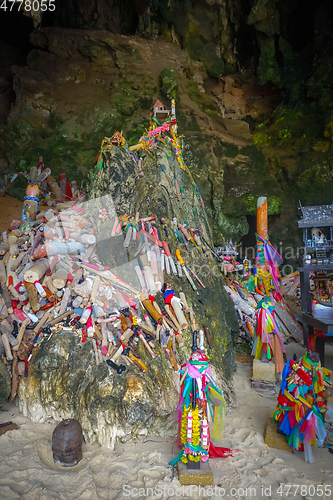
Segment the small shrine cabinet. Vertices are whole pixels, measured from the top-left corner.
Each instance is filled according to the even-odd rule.
[[[153,116],[159,120],[163,120],[169,116],[170,114],[170,110],[167,110],[167,109],[163,103],[159,100],[156,100],[155,104],[154,104],[152,109],[153,113]]]
[[[304,345],[307,346],[309,334],[313,334],[314,327],[326,333],[326,337],[321,337],[317,336],[316,343],[317,347],[317,351],[320,355],[322,364],[324,364],[325,348],[325,341],[333,337],[333,319],[328,319],[315,317],[312,312],[310,281],[310,272],[315,271],[314,281],[320,283],[324,283],[328,281],[327,272],[333,269],[333,205],[325,205],[321,206],[301,207],[302,217],[298,222],[298,227],[303,230],[304,253],[303,260],[303,265],[299,267],[301,292],[302,317]]]

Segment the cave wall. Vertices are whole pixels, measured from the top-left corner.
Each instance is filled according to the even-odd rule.
[[[0,91],[13,85],[5,114],[13,106],[6,126],[0,136],[1,166],[16,170],[30,166],[41,153],[56,175],[66,168],[70,177],[85,180],[102,137],[122,127],[126,132],[132,145],[145,128],[151,103],[157,97],[164,98],[160,75],[164,68],[172,68],[179,85],[177,108],[179,121],[186,139],[188,160],[204,197],[216,244],[223,243],[225,238],[240,239],[248,230],[247,218],[254,216],[256,196],[267,195],[272,216],[270,234],[274,244],[297,247],[302,243],[296,227],[298,199],[304,204],[330,203],[333,173],[332,156],[333,119],[332,112],[332,4],[327,0],[315,2],[296,0],[131,0],[97,0],[90,2],[58,0],[56,12],[44,14],[39,27],[32,33],[32,19],[25,18],[18,37],[18,22],[4,26],[2,20],[0,37],[18,45],[28,56],[25,63],[21,60],[8,72]],[[22,197],[24,186],[18,186],[11,193]]]

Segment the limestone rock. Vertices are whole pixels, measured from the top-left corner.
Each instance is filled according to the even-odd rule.
[[[90,338],[84,343],[72,331],[53,332],[51,339],[42,342],[29,366],[29,376],[21,382],[19,393],[21,411],[35,422],[58,421],[64,418],[76,418],[81,424],[87,442],[97,441],[112,448],[116,442],[143,438],[148,435],[172,436],[177,432],[174,416],[179,394],[179,374],[172,370],[158,344],[155,352],[157,357],[153,360],[140,342],[138,355],[148,367],[148,371],[143,374],[131,365],[119,376],[103,361],[97,366]],[[95,229],[98,255],[103,264],[109,266],[114,273],[135,286],[133,268],[137,261],[134,256],[136,244],[124,249],[122,235],[111,237],[111,230],[116,216],[139,213],[142,217],[156,215],[158,221],[162,216],[169,220],[175,217],[188,222],[191,227],[200,227],[205,238],[210,241],[210,230],[198,196],[193,198],[191,179],[181,170],[177,178],[183,190],[179,203],[170,165],[163,150],[148,152],[141,150],[143,177],[137,178],[138,168],[126,149],[114,147],[105,151],[103,167],[98,176],[90,181],[89,200],[84,207]],[[169,286],[178,294],[183,291],[199,325],[207,323],[215,346],[209,352],[211,369],[213,376],[229,404],[233,404],[234,396],[230,381],[235,367],[233,351],[233,346],[238,336],[238,325],[233,303],[224,291],[220,267],[209,254],[193,251],[190,255],[173,237],[167,242],[174,257],[176,248],[180,248],[187,265],[196,270],[207,288],[200,289],[199,296],[193,291],[188,281],[171,275],[166,278]],[[178,348],[181,364],[187,360],[192,342],[192,333],[189,327],[182,332],[184,347]],[[174,153],[169,151],[171,163],[178,163]],[[103,207],[108,214],[100,219],[100,211]],[[155,298],[162,305],[164,300],[159,293]]]
[[[178,98],[178,84],[175,73],[173,69],[169,69],[165,68],[162,72],[160,76],[161,82],[161,88],[162,92],[169,100]]]
[[[257,0],[250,13],[246,22],[250,25],[254,25],[257,30],[263,32],[269,36],[272,36],[279,33],[279,24],[280,16],[278,11],[275,5],[275,1],[265,0]]]
[[[0,359],[0,406],[2,406],[7,400],[9,396],[11,388],[11,379],[6,367],[2,361]]]
[[[230,134],[236,137],[240,137],[245,139],[249,139],[251,136],[249,129],[249,124],[246,122],[241,120],[224,118],[223,123]]]
[[[117,440],[143,437],[149,433],[162,436],[169,436],[175,433],[173,416],[178,400],[177,385],[178,379],[168,367],[165,359],[160,352],[154,363],[150,365],[149,374],[134,373],[130,367],[123,375],[119,376],[105,363],[96,365],[93,347],[90,338],[83,344],[80,338],[67,331],[55,333],[49,341],[45,340],[38,351],[29,369],[29,377],[21,380],[19,391],[20,410],[34,422],[59,421],[65,418],[75,418],[81,423],[86,441],[91,442],[97,441],[112,448]],[[140,353],[143,359],[145,353]]]
[[[279,67],[276,59],[275,48],[275,41],[273,37],[265,37],[261,39],[260,45],[261,49],[259,60],[258,75],[260,84],[264,84],[269,81],[273,83],[278,86],[280,85],[281,79]]]

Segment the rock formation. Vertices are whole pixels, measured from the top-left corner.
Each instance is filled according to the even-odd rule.
[[[118,375],[104,362],[96,366],[92,344],[89,340],[84,343],[68,331],[54,332],[50,340],[45,339],[37,350],[29,371],[29,377],[21,381],[19,393],[21,410],[35,422],[75,418],[80,421],[87,441],[105,443],[112,448],[117,440],[123,441],[148,435],[174,435],[177,429],[174,423],[174,412],[177,405],[179,385],[179,376],[170,369],[161,348],[156,349],[157,357],[153,361],[141,345],[140,356],[148,366],[148,372],[142,374],[135,368],[130,367],[125,373]],[[84,207],[97,231],[97,249],[102,262],[112,269],[119,269],[124,279],[130,282],[131,268],[134,261],[134,250],[124,249],[122,236],[110,238],[111,224],[116,216],[139,212],[142,217],[153,215],[171,220],[175,216],[181,221],[186,220],[190,226],[201,228],[206,239],[210,241],[209,228],[198,196],[193,192],[191,178],[182,170],[177,178],[181,188],[181,201],[178,200],[171,169],[163,149],[157,149],[151,153],[141,149],[143,177],[138,178],[138,168],[125,149],[114,147],[104,153],[104,165],[99,175],[90,183],[89,200]],[[217,383],[223,390],[230,405],[235,402],[230,382],[234,368],[233,344],[238,336],[238,324],[233,304],[223,288],[221,268],[208,251],[205,255],[201,250],[193,249],[190,255],[181,246],[184,259],[199,275],[205,286],[197,295],[184,277],[180,279],[171,275],[166,277],[167,283],[178,293],[183,291],[193,309],[198,325],[207,324],[213,338],[214,348],[209,351],[210,361]],[[192,342],[192,333],[189,327],[183,334],[184,347],[180,349],[182,361],[186,361]],[[169,248],[174,256],[179,244],[173,238]],[[99,215],[104,207],[109,217],[100,219]],[[177,165],[177,158],[169,152],[173,163]],[[156,299],[162,304],[163,300],[159,294]]]

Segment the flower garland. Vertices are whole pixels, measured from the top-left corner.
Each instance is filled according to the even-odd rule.
[[[189,409],[184,406],[183,408],[181,426],[181,440],[182,444],[186,444],[187,442],[187,417]]]

